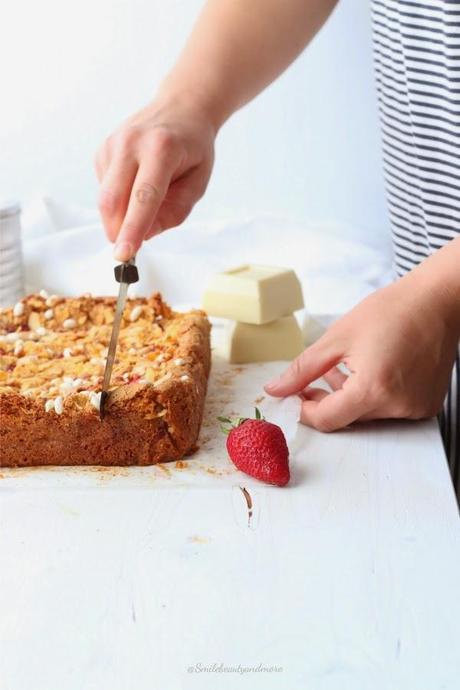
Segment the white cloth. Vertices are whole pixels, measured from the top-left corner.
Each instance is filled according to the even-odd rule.
[[[181,228],[168,231],[144,244],[137,257],[141,281],[134,288],[134,294],[146,294],[159,290],[172,305],[185,304],[199,306],[204,288],[214,272],[248,262],[291,267],[295,269],[303,284],[305,303],[309,314],[334,315],[344,313],[366,295],[392,279],[391,254],[381,256],[373,248],[347,240],[347,226],[321,226],[267,218],[258,218],[237,223],[185,223]],[[25,206],[23,217],[24,254],[27,292],[44,288],[51,293],[74,294],[89,292],[96,294],[114,294],[116,290],[113,273],[112,247],[107,241],[95,211],[59,204],[50,199],[41,199]]]

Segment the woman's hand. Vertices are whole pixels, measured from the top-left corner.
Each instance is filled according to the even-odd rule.
[[[136,253],[143,241],[168,228],[174,227],[183,222],[204,193],[212,170],[216,130],[203,111],[183,100],[175,99],[170,101],[157,101],[143,109],[128,120],[103,143],[96,156],[95,165],[100,185],[99,206],[107,236],[111,241],[116,243],[114,255],[117,260],[126,261]]]
[[[208,0],[178,61],[160,87],[156,100],[131,118],[106,140],[96,156],[96,169],[101,188],[99,205],[107,235],[111,241],[116,242],[115,258],[126,261],[135,254],[143,240],[168,228],[179,225],[189,214],[194,204],[204,194],[212,168],[214,141],[217,131],[231,114],[250,100],[283,71],[299,54],[322,25],[336,4],[336,0],[291,0],[287,2],[275,0]]]
[[[457,296],[442,288],[438,271],[440,262],[430,268],[429,263],[434,257],[395,283],[372,294],[345,316],[332,325],[322,337],[297,358],[280,378],[266,386],[266,391],[275,397],[299,393],[303,399],[301,421],[325,433],[345,427],[353,422],[383,418],[398,418],[419,419],[433,416],[440,411],[449,383],[458,345],[459,331],[459,304]],[[332,393],[310,386],[312,381],[323,376],[332,389]],[[336,367],[342,362],[351,374],[346,375]]]

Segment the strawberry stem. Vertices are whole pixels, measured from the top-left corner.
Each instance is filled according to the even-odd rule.
[[[223,423],[230,424],[231,426],[233,422],[232,421],[230,418],[221,416],[219,416],[218,415],[217,420]]]
[[[255,419],[258,420],[263,420],[265,419],[258,408],[256,406],[255,411]]]
[[[218,416],[217,419],[220,423],[220,428],[222,432],[228,435],[232,429],[236,428],[242,424],[250,418],[242,417],[230,418],[222,416]],[[260,410],[256,406],[255,411],[255,419],[259,421],[265,421],[265,417],[261,414]]]

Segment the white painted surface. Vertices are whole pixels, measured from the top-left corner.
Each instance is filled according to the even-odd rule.
[[[234,471],[225,456],[224,441],[214,423],[217,411],[247,413],[261,392],[261,385],[280,365],[256,365],[240,370],[215,362],[200,452],[182,469],[137,468],[105,471],[85,469],[23,471],[3,470],[0,485],[0,688],[7,690],[153,690],[268,688],[329,690],[458,689],[460,626],[460,534],[458,514],[435,422],[372,425],[326,436],[301,427],[292,449],[292,483],[285,489],[270,488]],[[187,671],[221,663],[228,666],[282,666],[282,672],[235,673]],[[240,486],[246,486],[255,504],[251,521]]]
[[[178,53],[203,3],[199,0],[86,0],[71,4],[59,0],[20,0],[2,4],[0,19],[3,29],[0,44],[2,103],[0,111],[0,196],[14,196],[23,200],[42,191],[64,200],[94,205],[97,190],[91,162],[98,144],[127,116],[149,101]],[[229,122],[219,137],[215,172],[207,194],[194,213],[195,221],[265,215],[347,223],[346,233],[377,246],[384,244],[387,232],[372,65],[369,1],[341,0],[333,17],[308,50],[278,82]]]

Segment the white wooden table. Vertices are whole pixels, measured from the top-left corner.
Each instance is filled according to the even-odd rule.
[[[326,436],[301,427],[292,449],[292,483],[286,489],[270,488],[235,471],[226,458],[223,438],[217,431],[215,415],[225,412],[248,413],[275,365],[232,369],[218,364],[213,373],[200,452],[182,466],[109,470],[93,469],[1,470],[0,485],[0,690],[149,690],[269,688],[292,690],[448,690],[460,687],[460,521],[435,422],[372,425]]]

